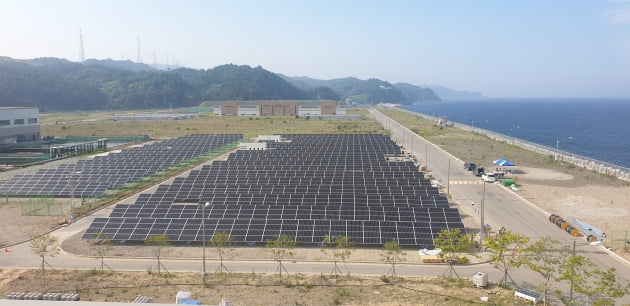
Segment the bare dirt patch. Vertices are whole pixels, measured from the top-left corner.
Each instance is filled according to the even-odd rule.
[[[55,227],[57,224],[63,217],[59,216],[22,216],[22,211],[21,204],[10,201],[9,204],[0,204],[0,222],[2,225],[2,229],[0,232],[0,246],[17,243],[28,240],[34,235],[43,233]]]
[[[232,305],[332,305],[340,304],[351,305],[452,305],[473,304],[480,301],[480,297],[488,295],[491,302],[498,304],[526,305],[525,300],[518,300],[509,292],[499,288],[479,289],[473,288],[471,281],[418,278],[390,278],[343,276],[333,278],[327,275],[308,275],[292,274],[281,278],[277,275],[248,273],[244,274],[211,274],[206,278],[205,287],[201,275],[190,273],[161,274],[142,272],[61,271],[42,275],[40,271],[31,270],[23,273],[0,287],[0,294],[5,295],[11,292],[45,292],[78,293],[82,300],[116,302],[132,302],[137,295],[153,297],[156,303],[173,303],[178,291],[190,291],[193,297],[207,304],[218,304],[222,298],[226,298]]]

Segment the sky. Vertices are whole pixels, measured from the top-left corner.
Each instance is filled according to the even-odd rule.
[[[418,0],[414,1],[252,0],[188,0],[184,1],[146,0],[0,0],[0,55],[20,59],[55,57],[76,61],[80,59],[80,32],[82,33],[85,58],[137,60],[139,39],[142,62],[177,65],[200,69],[207,69],[226,64],[261,66],[270,71],[291,76],[306,76],[322,79],[356,77],[361,79],[378,78],[392,83],[403,82],[419,85],[440,85],[459,90],[478,91],[489,97],[572,97],[582,98],[603,97],[630,97],[630,0]]]

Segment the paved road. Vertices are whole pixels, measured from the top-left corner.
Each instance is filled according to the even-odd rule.
[[[587,256],[602,268],[615,267],[622,280],[629,281],[630,273],[630,263],[609,251],[602,246],[590,246],[583,237],[576,238],[569,235],[548,221],[549,212],[545,212],[511,190],[496,184],[480,183],[480,179],[464,169],[462,161],[376,110],[372,108],[370,111],[377,121],[392,133],[391,137],[419,160],[436,179],[440,180],[442,186],[449,187],[447,193],[451,196],[451,200],[458,205],[461,213],[473,216],[478,223],[475,232],[479,232],[481,224],[480,208],[482,200],[484,204],[484,223],[491,225],[495,230],[503,226],[510,230],[528,236],[532,239],[550,237],[571,245],[575,240],[577,253]],[[536,275],[515,275],[516,279],[528,280]],[[630,297],[623,301],[630,302]],[[497,158],[501,157],[498,151]]]

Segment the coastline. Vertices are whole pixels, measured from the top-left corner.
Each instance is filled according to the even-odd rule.
[[[417,113],[404,110],[395,109],[381,110],[379,110],[460,160],[471,161],[489,168],[494,166],[492,162],[498,158],[506,158],[517,164],[518,174],[516,178],[520,188],[519,195],[544,211],[564,217],[577,218],[603,230],[609,235],[602,241],[603,245],[625,259],[630,261],[630,252],[628,252],[627,236],[630,231],[627,221],[630,210],[630,183],[610,175],[605,175],[573,165],[567,161],[557,160],[550,156],[515,146],[509,142],[497,140],[478,133],[464,130],[451,126],[439,128],[433,121],[424,118]]]
[[[554,160],[570,163],[588,170],[594,171],[601,174],[612,176],[624,181],[630,182],[630,167],[626,167],[565,151],[553,148],[496,132],[460,123],[450,121],[446,123],[462,130],[483,135],[500,142],[505,142],[520,148],[548,156],[554,156]],[[437,123],[440,119],[430,115],[403,109],[397,108],[399,110]]]

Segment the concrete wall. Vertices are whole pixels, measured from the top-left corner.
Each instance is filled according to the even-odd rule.
[[[255,104],[247,104],[243,105],[238,105],[238,111],[237,111],[239,116],[259,116],[260,114],[260,109],[259,105]]]

